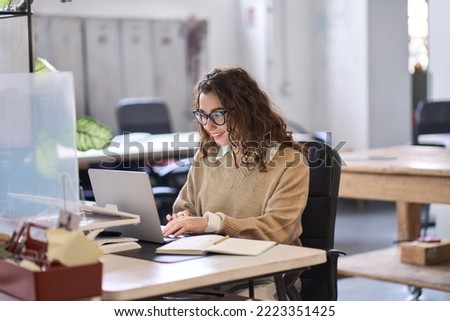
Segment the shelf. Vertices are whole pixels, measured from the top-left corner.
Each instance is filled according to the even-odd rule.
[[[31,5],[32,1],[28,0],[27,10],[25,11],[0,11],[0,19],[5,19],[19,17],[27,17],[27,23],[28,45],[28,51],[29,71],[30,73],[34,72],[34,64],[33,47],[32,22],[31,18],[32,16]]]
[[[27,16],[28,14],[28,12],[24,12],[6,11],[0,11],[0,19],[7,18],[18,17],[23,16]]]

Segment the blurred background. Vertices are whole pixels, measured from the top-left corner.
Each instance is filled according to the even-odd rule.
[[[450,2],[443,0],[193,0],[74,0],[64,3],[59,0],[39,0],[32,3],[34,54],[47,60],[58,70],[74,73],[77,115],[90,115],[105,123],[117,134],[118,128],[115,112],[118,100],[125,97],[146,96],[162,97],[168,103],[174,131],[187,131],[193,128],[190,110],[193,85],[203,73],[221,65],[241,65],[254,74],[292,125],[302,131],[330,131],[335,144],[344,140],[346,150],[410,143],[411,139],[412,111],[420,98],[449,98],[450,72],[448,30],[450,26],[445,13],[450,10]],[[0,27],[2,31],[0,72],[27,71],[26,19],[0,19]],[[18,47],[23,57],[17,55]]]

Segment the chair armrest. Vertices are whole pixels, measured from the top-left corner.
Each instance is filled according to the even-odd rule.
[[[346,256],[346,252],[340,251],[342,250],[332,249],[328,249],[326,255],[327,253],[327,257],[336,258],[336,259],[340,256]]]
[[[332,301],[336,301],[338,296],[337,281],[337,269],[338,271],[337,264],[338,258],[347,254],[342,251],[334,249],[329,249],[327,252],[327,264],[326,268],[328,277],[328,300]]]
[[[176,188],[169,186],[156,186],[152,188],[152,191],[155,197],[162,196],[160,197],[169,196],[177,196],[178,194]]]

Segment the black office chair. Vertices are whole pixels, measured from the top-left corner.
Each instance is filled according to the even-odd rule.
[[[117,105],[117,117],[120,133],[144,132],[154,134],[172,133],[172,129],[169,111],[166,103],[163,99],[156,97],[129,97],[120,99]],[[190,159],[184,159],[180,160],[168,157],[161,160],[147,160],[136,163],[132,163],[130,167],[134,170],[138,169],[147,171],[152,181],[156,201],[160,203],[158,207],[162,216],[162,224],[165,224],[165,214],[171,213],[171,205],[175,199],[184,183],[191,164]]]
[[[434,101],[426,99],[419,101],[414,114],[413,133],[413,145],[428,145],[444,147],[448,147],[444,142],[440,143],[438,142],[431,144],[424,144],[419,142],[419,136],[426,134],[446,134],[450,133],[450,101]],[[433,227],[436,223],[431,220],[429,210],[429,204],[424,204],[422,213],[423,216],[421,225],[422,229],[422,235],[426,236],[429,227]]]
[[[419,135],[430,134],[437,134],[450,133],[450,101],[434,101],[425,99],[418,102],[414,116],[413,133],[413,145],[420,145],[419,140]],[[443,144],[437,144],[440,146],[446,146]]]
[[[170,133],[172,132],[170,117],[168,109],[165,101],[157,97],[130,97],[119,100],[117,107],[117,117],[120,133],[144,132],[153,134]]]
[[[299,273],[287,273],[283,279],[287,296],[290,300],[323,301],[337,300],[338,295],[337,282],[337,265],[338,257],[346,253],[334,249],[335,225],[341,169],[341,159],[337,151],[325,143],[313,141],[303,143],[308,147],[309,154],[308,158],[310,169],[310,181],[308,201],[302,216],[302,222],[303,232],[300,238],[302,246],[327,250],[327,262]],[[301,290],[299,294],[294,284],[299,276],[301,280]],[[279,278],[276,282],[280,282]]]

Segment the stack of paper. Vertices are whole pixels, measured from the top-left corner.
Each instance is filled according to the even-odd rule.
[[[124,251],[128,250],[142,248],[138,243],[138,239],[128,237],[118,236],[116,237],[95,237],[94,241],[100,248],[104,254],[113,253]]]
[[[123,237],[119,236],[115,237],[97,237],[106,228],[131,224],[137,224],[141,221],[139,215],[118,211],[117,208],[111,207],[104,207],[106,208],[85,204],[80,204],[80,208],[85,216],[85,220],[81,221],[80,229],[88,232],[88,237],[93,240],[100,248],[104,254],[113,253],[128,250],[140,248],[140,245],[136,242],[139,240],[135,238]]]

